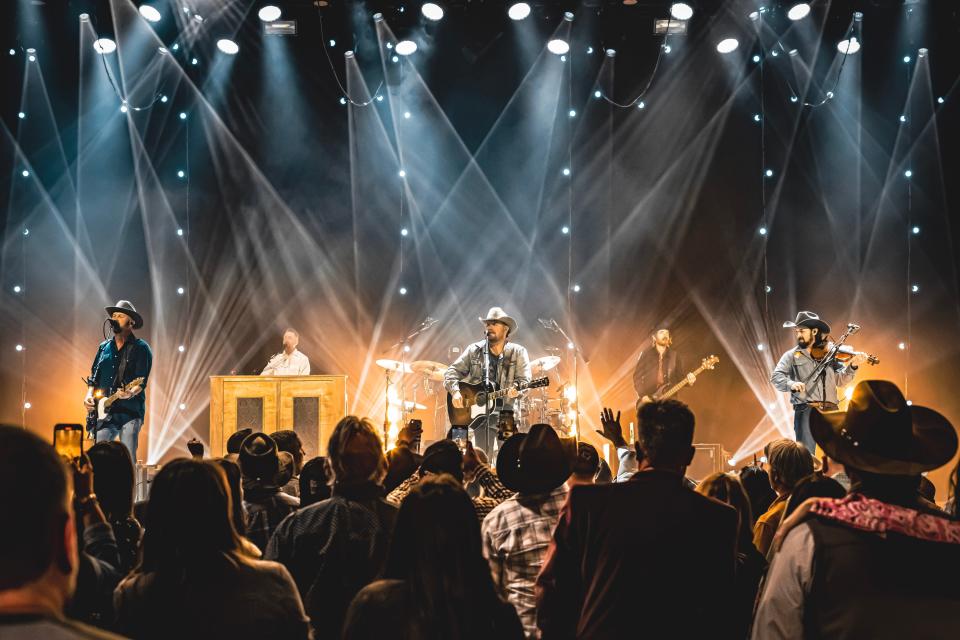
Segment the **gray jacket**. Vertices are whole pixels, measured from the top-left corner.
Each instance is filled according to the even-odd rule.
[[[805,382],[818,364],[805,349],[793,348],[785,353],[780,359],[769,380],[778,391],[791,393],[791,404],[797,405],[813,402],[825,402],[838,403],[838,387],[845,386],[854,380],[856,370],[847,365],[836,362],[829,364],[817,379],[808,381],[804,395],[791,391],[791,385],[796,382]]]
[[[459,383],[478,384],[483,381],[483,363],[484,341],[479,341],[466,347],[458,359],[446,369],[444,386],[450,394],[459,390]],[[499,359],[497,389],[504,389],[517,383],[525,383],[530,381],[531,373],[527,350],[522,346],[512,343],[506,343]],[[512,410],[514,398],[503,397],[503,409]]]

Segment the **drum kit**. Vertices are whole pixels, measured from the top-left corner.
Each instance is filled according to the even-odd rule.
[[[387,405],[398,409],[402,417],[402,423],[406,423],[411,413],[430,409],[428,405],[418,401],[418,393],[429,396],[433,403],[434,422],[438,426],[444,422],[443,383],[447,365],[440,362],[425,360],[406,362],[389,359],[380,359],[375,362],[385,372],[388,383]],[[568,415],[573,398],[571,393],[572,383],[561,381],[557,374],[557,387],[553,390],[548,386],[526,391],[515,401],[513,415],[501,415],[501,419],[510,423],[508,431],[526,432],[533,423],[547,423],[567,436],[572,419]],[[532,379],[551,375],[561,363],[560,349],[547,348],[548,355],[530,361]],[[390,385],[395,385],[394,378],[404,376],[405,380],[413,379],[414,383],[409,386],[403,384],[401,394],[389,392]]]

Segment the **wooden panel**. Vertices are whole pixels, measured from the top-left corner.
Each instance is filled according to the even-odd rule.
[[[212,457],[225,455],[227,439],[237,430],[237,398],[261,398],[263,402],[263,431],[269,433],[285,429],[293,429],[293,397],[317,398],[319,405],[319,421],[317,439],[319,446],[319,455],[325,455],[326,443],[336,424],[346,413],[346,375],[331,376],[293,376],[283,377],[261,376],[211,376],[210,427],[210,447]]]

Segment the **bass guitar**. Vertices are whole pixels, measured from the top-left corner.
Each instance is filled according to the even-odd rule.
[[[680,391],[684,387],[689,385],[687,378],[685,377],[672,386],[664,385],[655,392],[652,396],[646,395],[641,398],[638,404],[645,404],[655,400],[663,400],[671,397]],[[698,376],[705,371],[714,369],[719,362],[719,358],[715,354],[703,359],[700,367],[691,372],[694,376]]]
[[[96,404],[88,413],[86,421],[86,432],[89,434],[95,433],[109,417],[111,406],[119,399],[122,392],[130,392],[136,390],[136,394],[142,391],[142,385],[145,381],[145,377],[138,377],[125,385],[110,395],[105,395],[103,390],[96,390],[94,394]]]
[[[472,384],[461,382],[459,386],[461,395],[464,401],[464,408],[453,407],[452,394],[447,393],[447,412],[452,427],[464,428],[468,426],[474,418],[484,413],[488,401],[493,402],[508,395],[509,389],[485,391],[482,384]],[[549,378],[545,376],[514,386],[518,391],[548,386]]]

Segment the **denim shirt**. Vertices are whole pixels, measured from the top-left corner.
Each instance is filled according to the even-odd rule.
[[[117,349],[115,340],[111,338],[101,343],[91,367],[91,374],[94,389],[103,389],[105,393],[109,393],[139,377],[144,377],[144,382],[140,385],[143,389],[139,394],[128,399],[116,401],[112,406],[112,413],[143,419],[145,415],[145,393],[152,365],[152,352],[149,346],[144,340],[131,336],[121,349]],[[129,356],[122,380],[114,387],[113,383],[119,366],[124,349],[133,349]]]
[[[793,348],[785,353],[780,359],[769,380],[778,391],[791,393],[791,403],[796,406],[810,402],[830,402],[838,405],[838,387],[845,386],[854,380],[855,369],[835,361],[826,367],[817,379],[809,381],[803,395],[791,391],[791,385],[796,382],[804,382],[813,372],[818,364],[805,349]]]
[[[459,383],[480,384],[483,379],[484,341],[479,341],[468,346],[456,361],[449,366],[445,374],[445,389],[451,393],[459,390]],[[530,381],[531,373],[527,350],[522,346],[508,342],[500,355],[496,381],[497,389],[505,389],[517,383],[525,383]],[[513,398],[503,397],[503,409],[511,410],[514,402]]]

